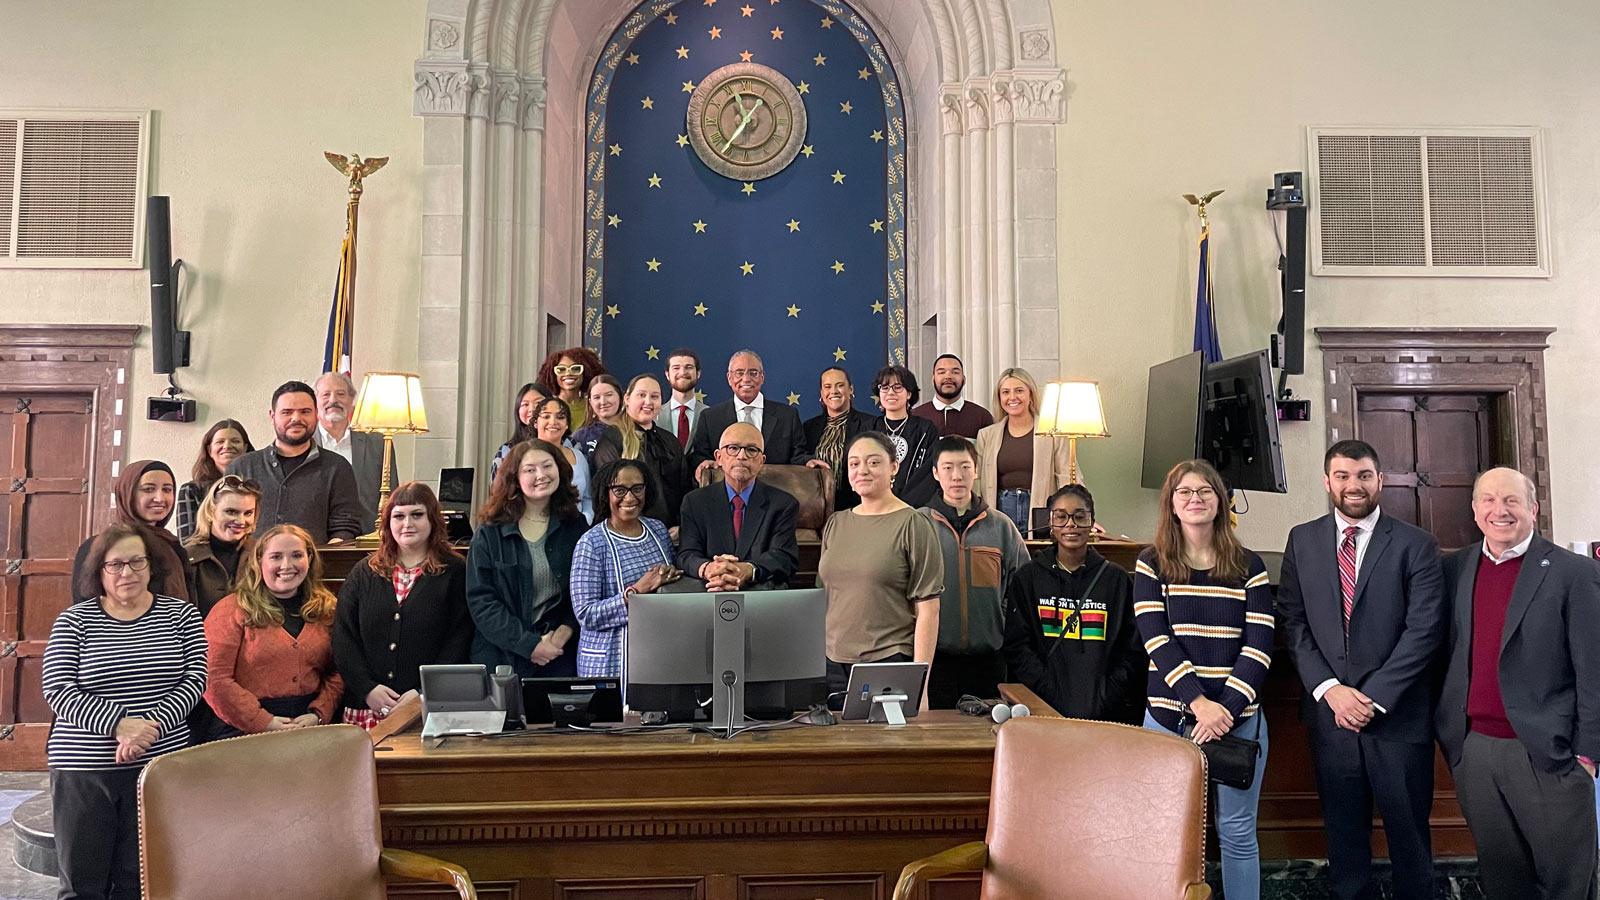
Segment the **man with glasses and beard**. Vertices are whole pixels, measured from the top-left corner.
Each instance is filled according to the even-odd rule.
[[[354,432],[350,428],[357,392],[351,380],[342,372],[324,372],[314,384],[318,423],[313,436],[319,448],[337,454],[350,463],[354,471],[363,522],[369,527],[375,523],[381,489],[382,471],[384,463],[384,442],[381,434],[370,432]],[[400,482],[395,474],[396,459],[390,458],[388,462],[391,484],[398,486]]]
[[[933,422],[940,436],[957,435],[975,440],[978,431],[994,422],[993,416],[986,408],[962,397],[965,385],[964,369],[961,360],[953,354],[941,354],[935,361],[931,379],[935,394],[931,400],[912,409],[912,415]]]
[[[1383,484],[1377,452],[1361,440],[1336,442],[1325,454],[1325,487],[1334,510],[1330,514],[1291,529],[1283,559],[1277,608],[1286,626],[1287,643],[1304,687],[1300,714],[1308,729],[1324,816],[1332,895],[1340,900],[1378,897],[1371,864],[1370,844],[1373,804],[1382,815],[1392,866],[1395,897],[1425,897],[1433,894],[1433,868],[1428,818],[1433,796],[1433,706],[1430,673],[1446,634],[1444,586],[1438,545],[1431,535],[1380,510],[1379,499]]]
[[[823,466],[805,450],[799,416],[793,407],[780,403],[768,404],[761,391],[766,378],[761,358],[753,350],[740,350],[733,354],[728,364],[727,379],[734,396],[730,400],[705,409],[695,426],[688,456],[696,481],[715,463],[715,443],[729,425],[739,422],[751,424],[764,436],[767,463]]]
[[[697,420],[708,405],[696,394],[701,372],[698,354],[692,348],[680,347],[669,352],[665,374],[671,397],[657,415],[656,424],[675,436],[683,450],[687,453]]]
[[[276,437],[271,445],[236,458],[228,467],[228,473],[256,481],[262,488],[256,529],[262,533],[279,524],[293,524],[304,528],[318,545],[349,540],[373,528],[373,518],[363,518],[353,468],[337,453],[323,451],[313,442],[316,402],[313,388],[299,381],[288,381],[275,390],[269,412]]]
[[[723,431],[715,457],[725,481],[689,492],[681,503],[679,564],[684,572],[705,582],[707,591],[736,591],[752,585],[778,587],[786,585],[799,564],[796,531],[799,504],[791,494],[756,480],[765,460],[761,433],[748,423],[735,423]]]

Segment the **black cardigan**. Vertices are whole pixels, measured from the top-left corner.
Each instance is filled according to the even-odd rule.
[[[641,461],[653,479],[650,489],[652,499],[644,511],[644,515],[660,520],[670,527],[677,526],[683,498],[690,488],[690,476],[682,449],[674,437],[663,428],[657,426],[646,429],[640,428]],[[605,464],[622,457],[621,433],[613,426],[607,426],[595,446],[591,459],[595,471]]]
[[[516,522],[483,523],[474,535],[468,556],[467,603],[477,629],[471,646],[471,662],[485,664],[492,672],[497,665],[511,665],[518,674],[526,677],[557,674],[534,666],[530,657],[543,635],[564,625],[572,629],[572,637],[564,647],[564,665],[548,664],[558,670],[570,665],[574,672],[580,627],[570,599],[570,571],[575,545],[589,526],[576,511],[569,518],[552,520],[544,542],[546,561],[560,589],[560,596],[536,621],[533,615],[532,556]]]
[[[894,495],[915,509],[926,506],[939,488],[933,476],[933,468],[936,461],[933,457],[933,446],[939,439],[938,429],[931,421],[909,414],[898,434],[906,441],[908,447],[905,458],[900,461],[893,485]],[[887,435],[891,434],[884,417],[880,416],[874,420],[872,429]]]
[[[381,683],[401,694],[418,687],[420,665],[467,663],[474,630],[466,602],[466,563],[458,557],[448,558],[444,572],[419,576],[404,603],[397,606],[391,577],[372,572],[366,556],[351,570],[341,588],[332,637],[335,666],[345,683],[344,707],[366,709],[368,692]]]

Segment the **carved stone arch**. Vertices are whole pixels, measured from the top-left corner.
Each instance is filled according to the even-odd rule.
[[[417,469],[424,475],[448,465],[483,465],[508,431],[511,393],[532,376],[550,341],[577,343],[581,324],[584,91],[606,39],[636,5],[636,0],[428,0],[423,51],[414,68],[414,113],[424,117],[425,182],[418,359],[437,429],[417,442]],[[907,119],[910,343],[912,365],[924,369],[938,352],[958,352],[968,363],[970,395],[984,400],[999,369],[1020,363],[1045,380],[1058,375],[1059,319],[1056,260],[1055,127],[1064,120],[1065,73],[1057,64],[1050,0],[851,0],[878,35],[899,75]]]

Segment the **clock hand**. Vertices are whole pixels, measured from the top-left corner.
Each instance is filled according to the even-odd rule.
[[[721,152],[726,153],[734,141],[741,135],[743,131],[749,124],[754,114],[763,104],[763,99],[758,98],[746,114],[745,113],[740,124],[733,134],[728,140]]]

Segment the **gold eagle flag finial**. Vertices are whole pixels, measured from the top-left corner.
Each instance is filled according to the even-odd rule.
[[[324,156],[335,169],[349,178],[349,192],[353,198],[359,197],[363,189],[362,180],[379,170],[389,161],[389,157],[376,157],[364,159],[357,154],[352,154],[348,157],[331,152],[325,152]]]
[[[1196,206],[1199,218],[1203,229],[1208,226],[1208,204],[1224,192],[1224,189],[1218,189],[1202,195],[1196,196],[1195,194],[1187,193],[1182,195],[1190,204]]]

